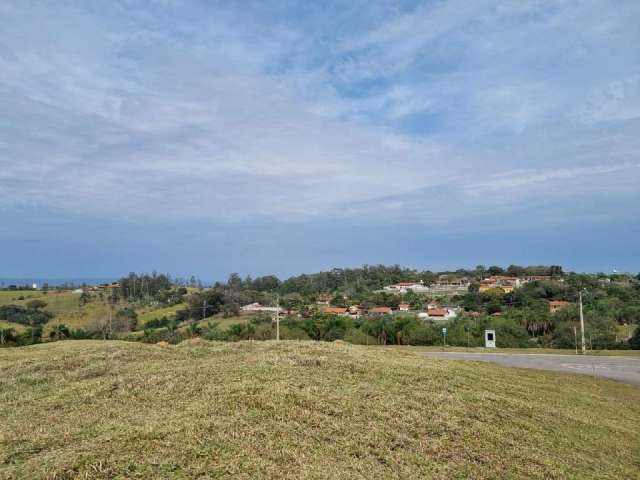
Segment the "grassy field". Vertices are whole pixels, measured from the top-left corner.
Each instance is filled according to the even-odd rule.
[[[243,324],[249,322],[253,317],[253,315],[242,315],[227,317],[220,313],[201,321],[197,322],[201,327],[206,327],[209,322],[217,323],[219,328],[223,329],[227,328],[232,325],[237,324]]]
[[[24,305],[27,301],[35,299],[42,299],[49,294],[45,295],[39,291],[0,291],[0,305],[15,304],[20,305]]]
[[[0,291],[0,305],[14,304],[24,306],[28,301],[36,299],[44,301],[48,304],[44,309],[52,313],[56,316],[44,326],[44,337],[46,338],[53,327],[58,324],[64,324],[73,329],[81,328],[85,329],[97,320],[106,318],[109,314],[109,305],[94,294],[91,302],[85,305],[80,305],[80,295],[70,292],[59,293],[51,290],[46,294],[40,291]],[[184,308],[184,304],[162,308],[147,307],[137,310],[139,317],[139,326],[142,327],[146,321],[164,316],[171,316],[179,309]],[[17,323],[1,322],[0,327],[13,328],[17,331],[21,331],[25,328]],[[123,303],[114,307],[115,311],[130,304]]]
[[[179,304],[171,306],[160,308],[146,308],[138,311],[138,325],[141,327],[147,322],[154,319],[159,319],[165,316],[169,318],[173,317],[177,311],[185,308],[185,304]]]
[[[409,351],[391,350],[383,356],[377,348],[310,342],[250,342],[228,343],[189,342],[169,347],[121,342],[71,341],[0,351],[0,477],[4,479],[94,479],[133,478],[173,479],[256,478],[272,479],[435,478],[640,479],[640,388],[587,377],[417,357]]]

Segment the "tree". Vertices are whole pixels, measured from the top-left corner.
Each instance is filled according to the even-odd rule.
[[[70,337],[71,335],[69,328],[63,324],[56,324],[53,328],[48,337],[53,340],[63,340]]]
[[[554,276],[562,276],[563,274],[563,270],[561,266],[556,265],[552,265],[549,269],[549,275]]]
[[[281,285],[281,281],[274,275],[269,275],[265,276],[259,277],[252,281],[251,284],[252,288],[258,291],[275,291]]]
[[[521,276],[525,273],[525,269],[523,267],[515,265],[510,265],[507,269],[506,271],[507,275],[517,277]]]
[[[15,334],[15,330],[12,328],[0,328],[0,345],[6,345],[6,344],[11,342],[15,342],[16,338]]]
[[[635,329],[634,333],[629,341],[631,348],[636,350],[640,350],[640,326],[639,326]]]
[[[170,335],[172,338],[174,337],[177,330],[177,323],[175,320],[171,320],[167,326],[167,329],[170,334]]]
[[[201,327],[196,323],[191,323],[187,328],[187,333],[188,333],[190,337],[195,337],[200,335],[202,331]]]
[[[22,334],[18,339],[18,342],[23,345],[28,345],[33,344],[40,343],[42,338],[42,326],[34,326],[32,327],[28,327]]]
[[[47,306],[47,303],[41,300],[31,300],[25,303],[28,310],[37,311],[43,309]]]
[[[504,274],[504,270],[501,267],[497,266],[490,266],[487,271],[489,275],[493,276],[498,275],[502,275]]]
[[[83,290],[82,294],[80,295],[79,300],[80,305],[85,305],[91,301],[91,296],[88,292]]]
[[[121,309],[115,314],[112,327],[114,331],[119,332],[129,332],[135,330],[137,326],[137,314],[131,307],[126,307]]]

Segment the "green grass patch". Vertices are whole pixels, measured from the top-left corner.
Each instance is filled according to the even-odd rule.
[[[186,304],[180,304],[171,306],[158,308],[145,308],[138,311],[138,323],[141,328],[146,322],[155,319],[159,319],[166,316],[166,317],[170,318],[174,317],[175,313],[179,310],[186,308]]]

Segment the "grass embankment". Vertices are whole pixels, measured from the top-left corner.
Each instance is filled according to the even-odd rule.
[[[335,343],[288,342],[190,343],[167,347],[122,342],[66,341],[0,352],[0,479],[221,478],[575,478],[640,479],[640,388],[586,377],[425,358],[393,350],[382,356],[378,349]]]

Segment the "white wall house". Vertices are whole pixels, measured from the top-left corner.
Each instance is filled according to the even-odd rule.
[[[441,320],[449,320],[455,318],[457,315],[457,310],[453,308],[447,308],[441,307],[439,308],[428,308],[426,312],[426,317],[427,319],[436,321]]]
[[[255,302],[256,303],[249,304],[241,307],[241,311],[246,312],[269,312],[274,313],[278,311],[277,307],[264,306],[259,303]],[[283,308],[278,309],[281,313],[284,312]]]
[[[417,293],[425,292],[429,292],[429,287],[425,285],[423,281],[418,282],[400,282],[396,284],[384,287],[384,290],[399,293],[406,293],[410,290]]]

